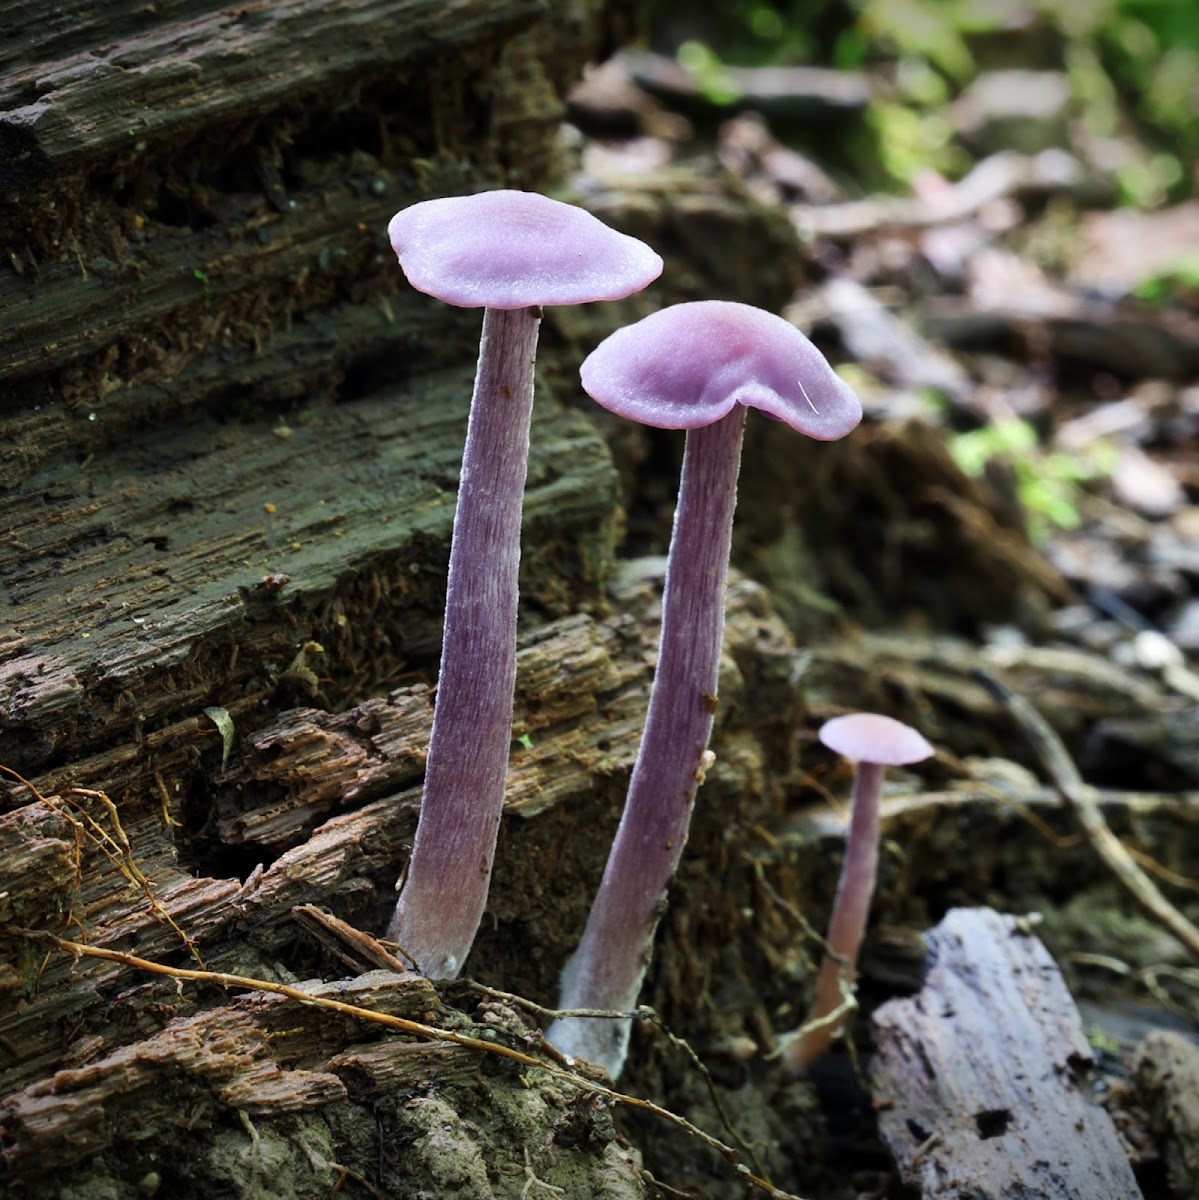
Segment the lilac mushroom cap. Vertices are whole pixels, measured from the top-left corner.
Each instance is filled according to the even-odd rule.
[[[853,713],[829,720],[818,731],[819,740],[828,748],[850,760],[889,766],[907,765],[926,759],[934,754],[933,746],[915,729],[888,716],[871,713]]]
[[[663,429],[693,429],[712,424],[729,414],[736,405],[754,407],[816,440],[835,440],[851,432],[861,420],[861,402],[809,339],[782,317],[748,305],[725,301],[701,301],[670,306],[614,333],[590,354],[580,368],[583,387],[596,401],[618,415]]]
[[[463,197],[442,198],[421,202],[397,213],[388,225],[389,239],[411,286],[454,306],[511,309],[621,299],[641,289],[660,276],[663,260],[643,242],[614,230],[583,209],[538,194],[514,190],[496,190]]]
[[[471,947],[485,908],[502,808],[511,740],[521,525],[534,389],[534,361],[542,306],[621,298],[641,289],[660,274],[663,260],[645,244],[611,229],[584,210],[536,194],[509,190],[421,202],[395,215],[388,232],[404,273],[415,288],[456,306],[484,308],[482,338],[461,471],[448,572],[442,654],[421,807],[413,848],[388,934],[428,976],[456,978]]]
[[[664,585],[659,651],[642,739],[618,830],[580,944],[562,972],[559,1008],[629,1012],[636,1004],[669,885],[685,844],[694,802],[710,761],[707,751],[716,710],[727,574],[744,428],[749,406],[819,441],[846,436],[861,421],[861,403],[812,343],[790,323],[768,312],[731,301],[680,303],[612,334],[582,363],[583,388],[600,404],[619,415],[661,428],[688,431]],[[627,1055],[630,1021],[623,1017],[560,1017],[547,1029],[547,1039],[564,1053],[591,1059],[616,1078]]]

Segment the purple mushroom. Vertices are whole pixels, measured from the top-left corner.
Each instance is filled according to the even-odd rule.
[[[856,713],[829,720],[817,733],[824,745],[857,763],[849,831],[827,939],[828,946],[838,958],[826,954],[819,970],[812,1007],[802,1027],[780,1038],[780,1056],[787,1067],[796,1072],[804,1070],[825,1051],[839,1033],[848,1008],[843,1002],[854,982],[855,969],[874,890],[878,858],[880,798],[885,767],[889,765],[904,765],[924,760],[934,753],[933,748],[918,731],[892,718],[872,713]]]
[[[448,575],[443,647],[421,810],[412,853],[388,933],[430,978],[456,978],[473,941],[485,907],[503,798],[511,739],[521,522],[534,384],[534,359],[542,306],[622,298],[644,287],[660,274],[663,260],[642,242],[614,231],[586,211],[537,194],[506,190],[421,202],[396,214],[387,230],[402,268],[412,286],[455,306],[484,307],[482,337],[461,472]]]
[[[688,430],[663,598],[659,656],[642,740],[621,821],[580,945],[562,973],[560,1007],[628,1011],[636,1004],[666,892],[686,839],[695,795],[703,776],[717,699],[718,665],[723,631],[726,579],[746,409],[749,405],[819,441],[846,436],[861,420],[861,403],[809,340],[783,318],[737,302],[708,301],[682,304],[662,310],[610,336],[581,365],[582,386],[599,403],[617,414],[660,428]],[[595,1061],[616,1078],[627,1054],[629,1019],[563,1017],[553,1022],[546,1036],[561,1051]]]

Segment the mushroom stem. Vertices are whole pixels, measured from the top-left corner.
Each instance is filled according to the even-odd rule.
[[[412,854],[388,933],[430,978],[456,978],[473,942],[485,907],[505,789],[513,706],[522,500],[525,486],[534,385],[533,369],[541,309],[486,309],[462,465],[449,564],[442,656],[421,808]]]
[[[870,909],[877,874],[881,792],[885,765],[863,761],[858,764],[855,778],[850,825],[827,938],[828,947],[837,957],[826,953],[818,973],[812,1006],[802,1027],[783,1041],[780,1057],[790,1070],[801,1072],[824,1053],[841,1030],[846,1012],[834,1017],[855,982],[856,964]]]
[[[663,596],[659,654],[643,736],[620,823],[580,944],[563,971],[560,1006],[628,1011],[635,1006],[651,953],[651,946],[667,888],[683,850],[696,793],[703,780],[706,750],[713,726],[724,620],[726,583],[746,408],[738,403],[721,420],[688,431]],[[567,1018],[554,1021],[546,1038],[561,1051],[597,1062],[616,1078],[626,1057],[631,1024],[630,1019]]]

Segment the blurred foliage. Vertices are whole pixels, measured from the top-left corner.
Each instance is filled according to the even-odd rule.
[[[852,5],[838,0],[712,0],[697,4],[684,0],[651,0],[646,4],[648,23],[656,44],[672,53],[684,42],[697,42],[709,46],[720,61],[731,65],[748,66],[831,61],[834,42],[842,30],[853,25],[857,16]]]
[[[1169,269],[1154,274],[1140,283],[1135,290],[1136,297],[1146,303],[1159,306],[1175,303],[1184,303],[1199,310],[1199,252],[1192,252],[1185,255]]]
[[[1119,173],[1124,202],[1148,208],[1193,192],[1199,160],[1199,22],[1197,0],[714,0],[650,0],[647,15],[656,47],[680,55],[712,102],[729,105],[739,98],[723,67],[807,63],[850,69],[869,68],[883,83],[867,113],[864,143],[846,144],[852,167],[864,185],[904,184],[924,168],[955,176],[969,167],[969,157],[953,138],[948,105],[983,69],[1018,66],[1064,71],[1069,80],[1078,130],[1090,139],[1123,139],[1127,151]]]
[[[1035,429],[1029,422],[1014,417],[996,421],[972,431],[951,436],[949,446],[951,454],[965,474],[978,477],[999,463],[1011,473],[1017,496],[1026,515],[1029,535],[1034,543],[1044,543],[1055,528],[1072,528],[1080,524],[1079,502],[1082,484],[1108,476],[1114,468],[1117,451],[1107,443],[1097,442],[1082,452],[1070,454],[1042,449]]]

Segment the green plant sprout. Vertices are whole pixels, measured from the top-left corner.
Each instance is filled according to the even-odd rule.
[[[718,106],[729,106],[741,99],[741,92],[726,70],[722,61],[716,53],[704,43],[692,40],[681,43],[676,54],[677,60],[691,75],[697,88],[711,104]]]
[[[1145,278],[1133,291],[1136,298],[1150,305],[1161,306],[1186,299],[1192,303],[1199,304],[1199,253],[1193,252],[1184,256],[1169,267]]]
[[[1030,423],[1018,418],[1005,418],[973,431],[950,436],[949,447],[952,457],[963,472],[972,477],[981,476],[992,460],[1003,460],[1011,470],[1015,481],[1017,497],[1026,515],[1029,537],[1036,544],[1044,543],[1055,529],[1075,528],[1080,523],[1079,504],[1083,484],[1108,476],[1114,468],[1117,452],[1109,443],[1098,442],[1083,451],[1072,453],[1042,450],[1036,431]]]
[[[205,307],[210,307],[212,302],[212,294],[210,278],[202,268],[197,267],[193,269],[192,276],[201,284],[202,288]]]

